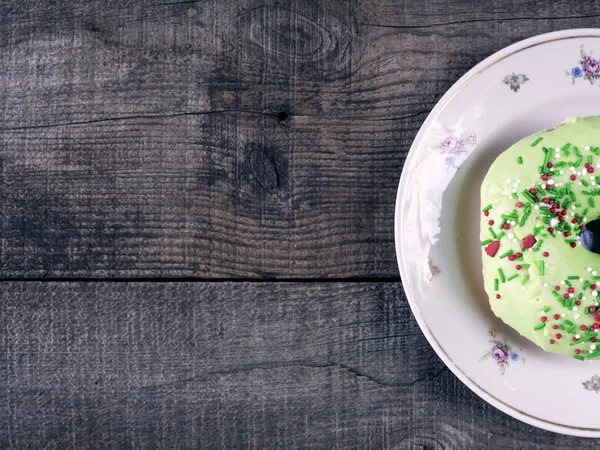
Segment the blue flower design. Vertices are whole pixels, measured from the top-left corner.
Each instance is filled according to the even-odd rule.
[[[577,67],[575,67],[571,70],[571,74],[574,78],[578,78],[582,76],[582,72],[581,68]]]
[[[444,159],[446,160],[444,160],[447,167],[454,167],[455,158],[453,156],[449,156]]]
[[[518,354],[514,352],[510,352],[509,356],[511,361],[517,361],[519,360],[519,356]]]

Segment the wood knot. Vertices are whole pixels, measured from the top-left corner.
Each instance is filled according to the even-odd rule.
[[[278,167],[274,157],[269,152],[255,144],[249,144],[249,169],[253,177],[262,189],[268,192],[273,192],[280,186],[280,177]]]
[[[423,436],[412,435],[406,437],[400,442],[399,449],[404,450],[444,450],[444,446],[438,441],[432,438]]]

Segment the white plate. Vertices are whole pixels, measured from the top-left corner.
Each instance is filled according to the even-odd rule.
[[[597,413],[600,396],[600,361],[579,361],[566,357],[547,353],[503,324],[491,311],[483,286],[478,228],[480,211],[479,190],[482,179],[496,156],[518,140],[541,129],[552,127],[568,116],[600,115],[600,78],[586,77],[582,61],[582,48],[587,56],[600,57],[600,29],[578,29],[540,35],[507,47],[488,58],[464,75],[441,99],[423,124],[412,146],[402,174],[396,203],[395,232],[397,255],[404,287],[414,314],[423,332],[437,353],[456,376],[483,399],[508,414],[532,425],[556,432],[579,436],[600,437],[600,417]],[[589,59],[584,66],[589,74],[598,67]]]

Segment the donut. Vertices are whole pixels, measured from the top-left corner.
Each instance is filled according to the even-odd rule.
[[[583,360],[600,358],[600,308],[598,297],[600,286],[600,255],[594,245],[594,228],[600,215],[600,116],[594,117],[569,117],[555,128],[539,132],[521,140],[499,155],[484,178],[481,188],[481,213],[480,244],[482,251],[484,287],[494,314],[519,333],[547,351]]]

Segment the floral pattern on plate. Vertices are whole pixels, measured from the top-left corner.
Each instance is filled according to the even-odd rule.
[[[592,56],[592,52],[587,53],[583,45],[580,48],[580,58],[579,65],[574,67],[569,70],[566,70],[566,76],[572,78],[572,84],[574,84],[577,79],[581,78],[589,81],[592,86],[600,77],[600,62]]]
[[[600,391],[600,376],[596,375],[593,375],[590,380],[587,380],[582,383],[585,389],[587,390],[594,391],[597,395]]]
[[[488,331],[489,336],[494,338],[488,341],[493,345],[489,350],[484,353],[480,359],[480,362],[490,358],[494,360],[498,366],[501,375],[503,375],[508,367],[510,362],[516,362],[521,361],[523,364],[525,361],[518,353],[512,350],[511,346],[507,343],[506,339],[499,340],[496,328],[490,327]]]
[[[444,125],[445,137],[439,144],[433,147],[435,149],[445,156],[444,160],[446,168],[452,168],[457,169],[456,160],[459,155],[472,149],[477,144],[477,135],[471,132],[459,134],[455,130]]]

